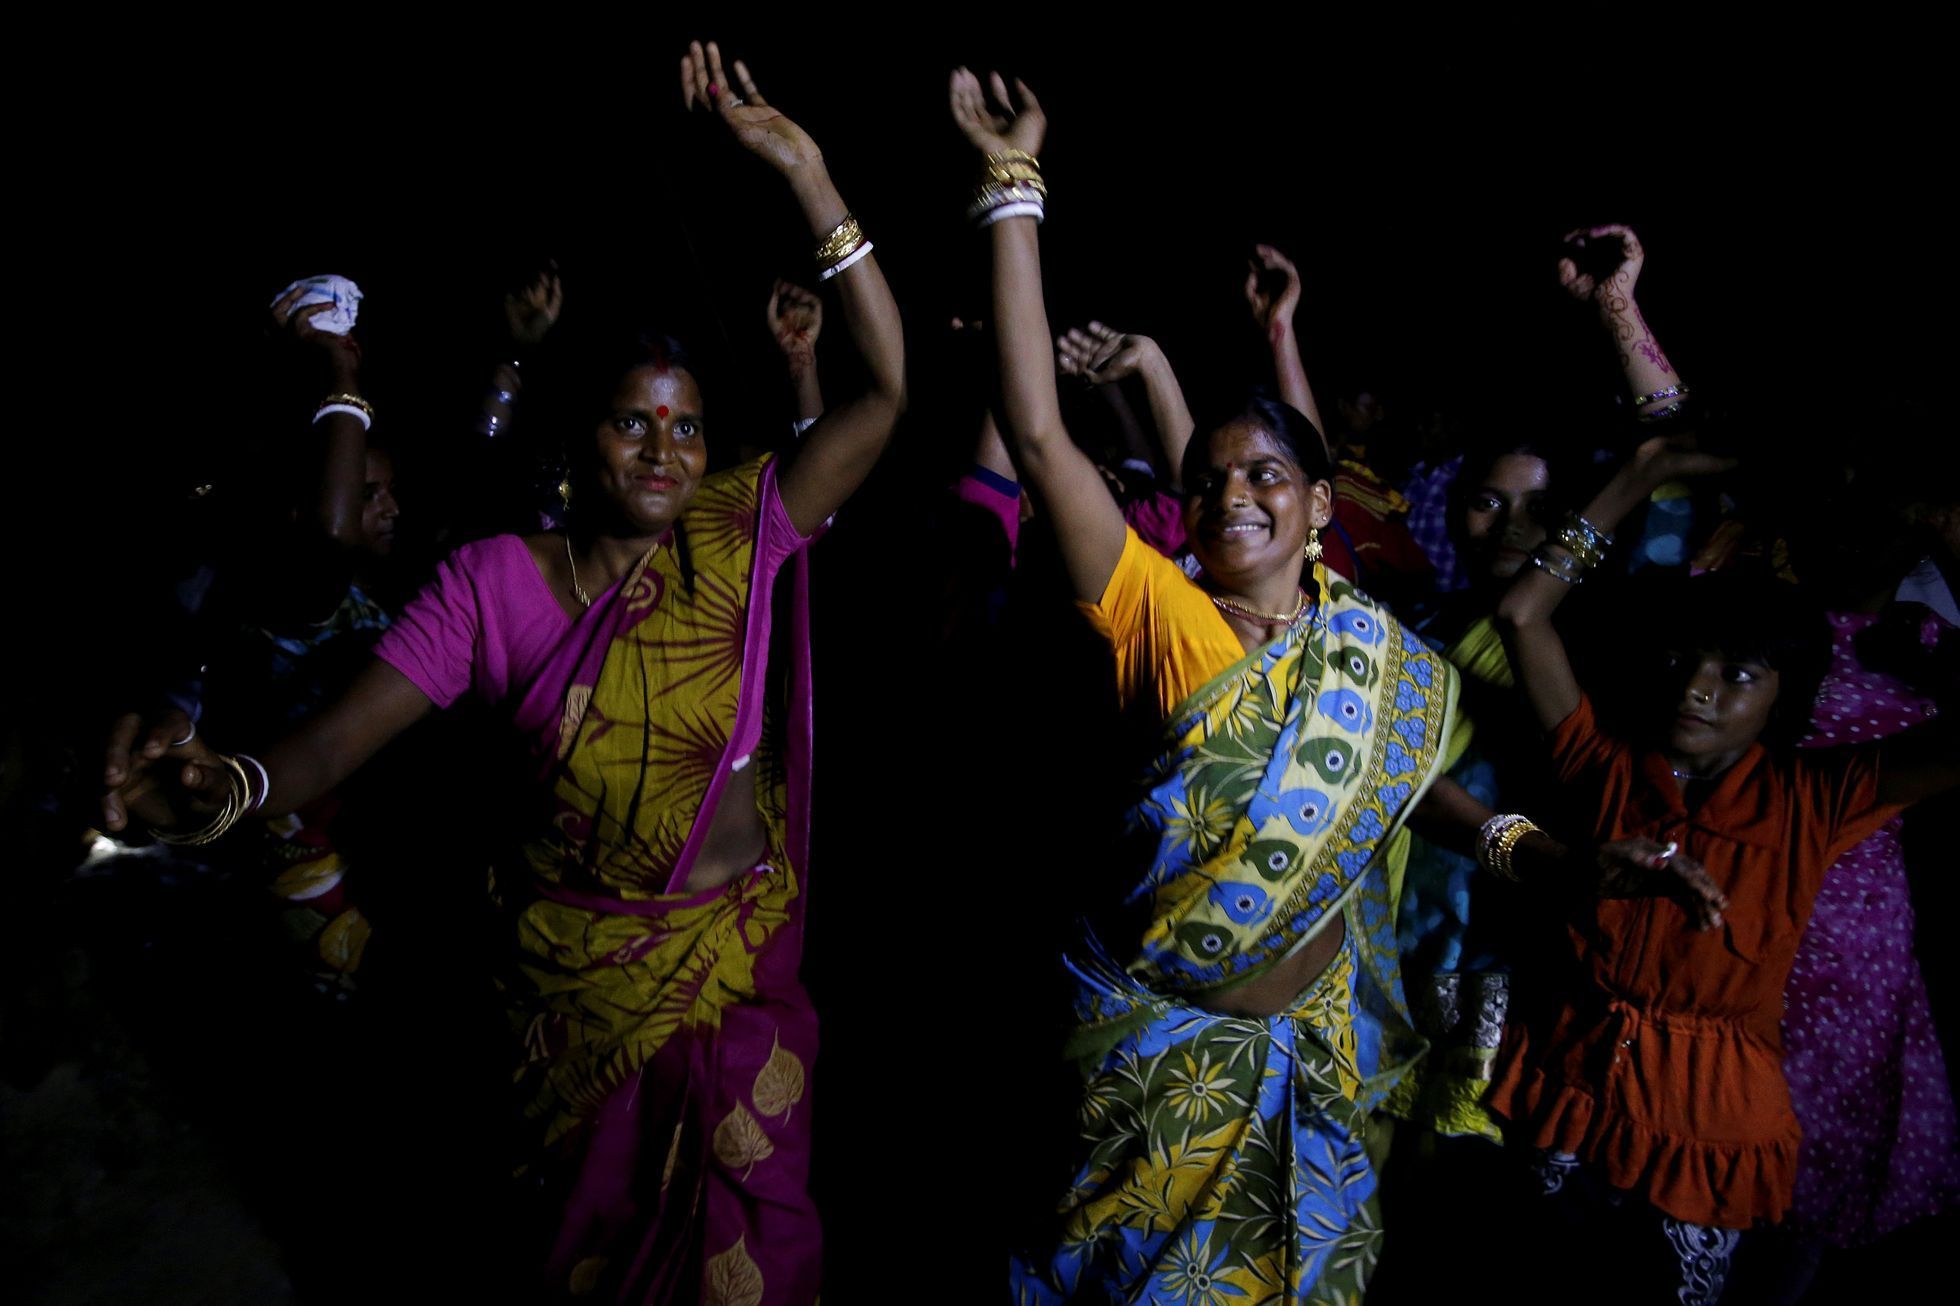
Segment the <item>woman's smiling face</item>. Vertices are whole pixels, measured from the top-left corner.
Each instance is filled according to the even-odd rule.
[[[1269,577],[1287,567],[1298,567],[1309,528],[1324,527],[1331,521],[1332,487],[1327,481],[1309,481],[1284,445],[1256,423],[1241,419],[1223,425],[1206,438],[1206,455],[1192,484],[1186,486],[1185,525],[1194,552],[1207,573],[1227,584]]]

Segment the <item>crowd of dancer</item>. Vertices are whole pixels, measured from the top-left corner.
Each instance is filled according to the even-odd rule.
[[[1826,1249],[1866,1245],[1960,1198],[1960,1131],[1915,946],[1904,827],[1912,804],[1960,785],[1951,702],[1960,683],[1960,478],[1855,447],[1813,472],[1808,513],[1746,459],[1745,415],[1697,399],[1639,308],[1646,253],[1625,225],[1574,230],[1551,267],[1625,387],[1601,414],[1395,418],[1392,396],[1316,393],[1298,338],[1301,274],[1278,247],[1253,250],[1242,288],[1271,382],[1214,412],[1192,412],[1168,352],[1147,336],[1048,316],[1041,253],[1047,118],[1029,86],[957,70],[947,96],[986,293],[949,334],[973,393],[972,467],[936,500],[966,535],[925,626],[975,668],[1027,631],[1077,621],[1100,642],[1098,743],[1031,782],[1062,787],[1079,756],[1108,760],[1085,794],[1133,784],[1091,866],[1039,866],[1081,911],[1056,969],[1072,993],[1071,1026],[1048,1051],[1080,1069],[1071,1137],[1001,1264],[955,1266],[907,1299],[1218,1303],[1358,1301],[1385,1247],[1425,1247],[1441,1265],[1522,1258],[1635,1301],[1799,1300]],[[501,728],[453,757],[498,827],[485,998],[507,1010],[517,1177],[536,1300],[813,1303],[823,1283],[823,1229],[867,1216],[812,1201],[812,1096],[865,1071],[817,1060],[819,1013],[801,983],[807,891],[876,819],[835,820],[812,845],[812,756],[832,718],[811,677],[810,557],[906,422],[908,364],[898,302],[813,138],[711,43],[681,58],[682,100],[778,176],[815,250],[810,276],[776,281],[765,312],[792,404],[776,438],[719,424],[727,399],[681,343],[650,330],[577,331],[560,269],[545,265],[507,298],[507,340],[475,422],[486,440],[523,430],[546,471],[508,469],[509,518],[413,578],[392,557],[401,500],[352,317],[360,291],[336,277],[294,283],[270,307],[313,433],[268,533],[268,561],[205,559],[177,588],[182,621],[108,733],[97,828],[246,868],[324,999],[368,1002],[369,868],[347,852],[361,768],[430,715],[474,700]],[[816,358],[842,334],[857,358],[849,391]],[[1820,524],[1854,512],[1862,547],[1841,549]]]

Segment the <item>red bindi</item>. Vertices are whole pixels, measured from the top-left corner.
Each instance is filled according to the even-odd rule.
[[[670,410],[666,405],[661,405],[656,408],[656,415],[660,418],[667,418],[670,414]]]

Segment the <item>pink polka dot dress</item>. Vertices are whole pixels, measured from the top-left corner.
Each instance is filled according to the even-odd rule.
[[[1937,1212],[1960,1198],[1960,1127],[1913,942],[1914,921],[1900,840],[1901,820],[1897,819],[1837,860],[1827,873],[1785,990],[1784,1069],[1803,1133],[1792,1220],[1808,1233],[1841,1247],[1867,1243],[1894,1229]],[[1860,665],[1852,641],[1878,618],[1869,614],[1833,614],[1834,654],[1803,746],[1824,747],[1881,739],[1929,718],[1933,704],[1900,681]],[[1954,630],[1936,617],[1928,617],[1927,639]]]

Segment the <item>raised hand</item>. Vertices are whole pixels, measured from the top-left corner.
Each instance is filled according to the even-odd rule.
[[[787,280],[777,279],[769,299],[766,314],[769,333],[787,358],[796,359],[811,357],[822,328],[822,301],[816,294]]]
[[[1107,384],[1134,376],[1161,352],[1153,339],[1141,335],[1121,333],[1099,322],[1092,321],[1085,327],[1071,329],[1056,341],[1058,368],[1063,374],[1082,377],[1094,384]]]
[[[1270,333],[1276,326],[1283,330],[1290,326],[1301,296],[1301,282],[1296,266],[1276,247],[1262,244],[1255,247],[1244,285],[1244,294],[1255,321],[1261,329]]]
[[[298,302],[308,289],[298,286],[274,302],[270,309],[271,324],[275,333],[306,349],[316,350],[335,383],[341,383],[338,388],[353,389],[353,378],[357,377],[361,356],[360,346],[351,334],[339,334],[319,329],[312,320],[334,307],[329,302],[298,309]]]
[[[984,154],[1000,154],[1014,149],[1037,157],[1045,140],[1046,116],[1032,91],[1018,78],[1013,84],[1012,95],[1004,78],[997,72],[991,73],[984,91],[980,79],[964,66],[953,71],[949,86],[949,102],[953,119],[969,143]]]
[[[106,790],[102,803],[104,828],[112,833],[124,830],[132,817],[150,827],[172,829],[199,826],[223,808],[230,784],[222,764],[197,734],[187,714],[173,710],[150,722],[134,712],[117,719],[105,748],[103,782]]]
[[[1698,860],[1678,851],[1677,844],[1662,845],[1650,839],[1639,838],[1607,843],[1597,850],[1597,895],[1607,898],[1665,897],[1676,901],[1688,915],[1694,928],[1704,930],[1720,926],[1728,901]]]
[[[563,286],[557,263],[552,259],[525,287],[505,294],[504,309],[510,340],[519,346],[534,347],[540,344],[559,319],[563,306]]]
[[[745,64],[738,59],[733,64],[736,86],[731,86],[717,44],[693,42],[680,67],[684,106],[691,110],[697,106],[717,115],[730,129],[740,144],[785,175],[821,161],[822,155],[814,140],[789,118],[768,104],[757,88]]]
[[[1605,312],[1620,313],[1632,302],[1637,281],[1644,262],[1644,250],[1632,229],[1619,223],[1570,231],[1563,239],[1569,252],[1556,263],[1560,285],[1576,300],[1593,302]],[[1596,246],[1617,247],[1617,260],[1605,271],[1607,260],[1590,256]]]

